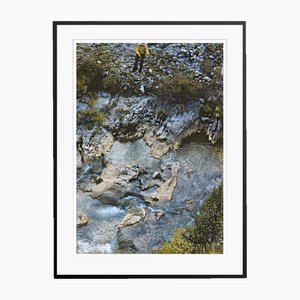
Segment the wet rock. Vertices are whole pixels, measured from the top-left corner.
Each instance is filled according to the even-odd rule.
[[[138,250],[135,245],[133,240],[123,239],[118,241],[118,247],[115,253],[137,253],[138,251]]]
[[[146,216],[146,212],[144,208],[130,208],[127,212],[127,213],[121,222],[118,226],[118,228],[120,228],[132,225],[137,223]]]
[[[157,136],[161,135],[163,133],[164,127],[165,126],[161,126],[157,132],[156,133]]]
[[[160,245],[164,242],[170,240],[174,229],[174,223],[181,224],[186,224],[191,218],[187,211],[181,211],[179,215],[163,213],[165,212],[158,210],[153,210],[145,208],[147,214],[139,222],[132,225],[119,228],[117,236],[117,252],[119,249],[126,250],[123,245],[130,245],[130,248],[128,250],[129,253],[151,253],[151,250]]]
[[[153,181],[151,182],[144,187],[140,188],[142,189],[140,190],[144,192],[140,195],[144,195],[143,196],[151,194],[157,190],[159,186],[158,181]]]
[[[152,179],[161,179],[162,177],[160,173],[161,172],[156,172],[158,171],[154,172],[152,177],[154,178]]]
[[[101,177],[102,181],[92,189],[91,194],[90,194],[92,198],[95,198],[106,204],[117,204],[120,200],[122,198],[132,191],[132,185],[129,183],[134,180],[143,172],[143,168],[138,166],[131,166],[117,165],[112,163],[108,163],[107,167],[103,171]]]
[[[158,221],[164,216],[164,212],[162,211],[156,211],[154,212],[155,216],[157,222]]]
[[[77,228],[79,228],[88,224],[89,220],[88,216],[85,214],[80,214],[77,219],[77,223],[76,224]]]
[[[172,165],[168,164],[170,165],[161,165],[161,169],[162,179],[165,181],[172,176]]]
[[[194,172],[194,170],[192,168],[188,168],[190,169],[187,169],[186,174],[188,177],[188,178],[192,178],[191,177]]]
[[[187,211],[192,212],[194,211],[195,207],[194,201],[193,200],[190,200],[186,201],[186,207],[185,207]]]
[[[171,167],[170,178],[169,178],[163,182],[161,182],[157,183],[158,187],[155,191],[149,194],[142,192],[141,193],[144,197],[145,202],[148,203],[166,202],[171,200],[172,196],[173,193],[177,183],[177,178],[179,170],[179,164],[178,162],[171,164]]]

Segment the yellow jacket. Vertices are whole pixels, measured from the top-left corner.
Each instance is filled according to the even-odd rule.
[[[137,45],[136,50],[137,51],[135,51],[137,55],[141,56],[142,55],[148,55],[149,53],[148,46],[145,44],[141,43]]]

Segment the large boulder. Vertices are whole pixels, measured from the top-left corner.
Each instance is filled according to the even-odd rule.
[[[96,158],[102,157],[108,153],[111,149],[114,143],[114,138],[112,134],[108,132],[104,131],[92,130],[83,130],[81,127],[77,136],[77,149],[79,154],[81,158],[81,162],[85,162],[84,163],[92,161]]]
[[[117,165],[112,163],[108,163],[107,167],[103,171],[101,178],[101,182],[93,188],[90,195],[94,198],[101,200],[105,204],[110,204],[117,205],[121,198],[125,197],[132,192],[132,186],[131,181],[137,179],[139,175],[143,172],[143,168],[139,166],[131,166]]]
[[[172,197],[172,195],[176,187],[177,182],[177,178],[179,171],[179,164],[180,163],[176,162],[175,163],[165,166],[162,174],[162,178],[163,180],[156,183],[156,185],[159,187],[154,191],[150,193],[147,193],[147,191],[142,191],[141,194],[144,198],[145,203],[150,203],[165,202],[170,201]]]
[[[146,214],[146,210],[142,207],[138,207],[136,208],[130,208],[127,212],[127,213],[121,222],[118,226],[120,228],[127,226],[129,226],[139,222],[140,220],[144,218]]]

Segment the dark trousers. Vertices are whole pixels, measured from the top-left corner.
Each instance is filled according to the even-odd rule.
[[[139,68],[139,72],[142,72],[143,66],[145,55],[138,56],[140,55],[136,54],[135,59],[134,68],[133,66],[133,71],[136,71],[138,68],[138,63],[140,63]]]

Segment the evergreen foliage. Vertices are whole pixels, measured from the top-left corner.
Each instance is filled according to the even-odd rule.
[[[194,217],[194,224],[190,225],[185,228],[176,229],[170,243],[164,243],[154,252],[160,254],[211,254],[215,253],[216,254],[223,253],[223,184],[220,184],[208,197],[200,209],[199,213],[200,214]]]

